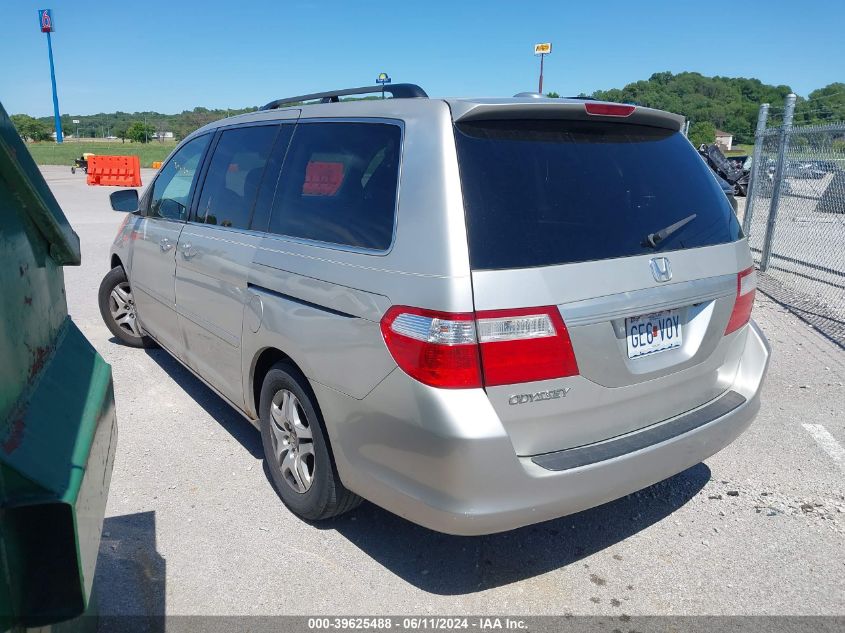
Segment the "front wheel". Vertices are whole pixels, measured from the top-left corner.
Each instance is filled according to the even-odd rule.
[[[307,520],[318,520],[330,518],[351,510],[361,502],[361,498],[346,489],[339,479],[326,438],[323,422],[307,380],[294,366],[282,362],[273,366],[266,375],[262,387],[259,406],[262,442],[266,461],[275,489],[287,507],[297,515]]]
[[[134,347],[151,347],[155,344],[150,338],[142,333],[137,318],[137,311],[132,290],[124,270],[121,266],[117,266],[107,273],[100,285],[98,296],[99,309],[104,322],[115,337],[125,344]]]

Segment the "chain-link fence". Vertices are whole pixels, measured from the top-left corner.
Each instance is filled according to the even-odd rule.
[[[744,225],[759,272],[759,286],[761,290],[790,309],[836,343],[845,348],[845,123],[798,127],[791,126],[792,105],[788,101],[782,125],[765,129],[766,116],[762,109],[752,164],[752,180],[746,205]]]

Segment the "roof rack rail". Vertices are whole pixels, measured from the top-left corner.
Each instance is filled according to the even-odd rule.
[[[370,86],[337,90],[289,97],[275,100],[261,107],[260,110],[269,110],[278,108],[286,104],[315,100],[319,99],[321,103],[332,103],[339,102],[341,96],[378,93],[385,92],[391,94],[393,98],[428,98],[427,94],[420,86],[413,84],[400,83],[394,84]]]

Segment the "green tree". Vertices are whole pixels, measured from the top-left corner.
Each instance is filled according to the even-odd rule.
[[[592,96],[602,100],[643,105],[681,114],[696,122],[709,122],[714,126],[732,133],[737,143],[752,143],[759,104],[766,102],[778,107],[783,103],[784,97],[791,91],[790,87],[766,85],[756,79],[723,77],[719,76],[709,77],[693,72],[686,72],[675,74],[667,71],[653,74],[649,79],[631,83],[622,88],[595,92]]]
[[[689,131],[689,139],[693,146],[697,148],[702,144],[713,144],[715,141],[715,135],[716,129],[712,122],[706,121],[699,121],[691,124]]]
[[[546,97],[553,98],[559,98],[560,96],[557,92],[551,91],[546,94]]]
[[[801,99],[797,104],[795,119],[797,124],[823,124],[841,122],[845,121],[845,83],[838,82],[810,92],[806,100]]]
[[[113,129],[113,133],[116,137],[121,139],[122,143],[125,143],[125,140],[130,137],[128,134],[129,124],[125,122],[121,121],[116,123]]]
[[[151,140],[152,136],[155,131],[153,127],[140,121],[135,121],[127,128],[127,137],[131,140],[135,142],[145,143]]]
[[[20,135],[24,140],[37,141],[50,140],[50,128],[42,122],[28,115],[22,114],[17,114],[10,117]]]

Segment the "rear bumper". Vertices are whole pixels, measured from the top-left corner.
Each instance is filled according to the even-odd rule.
[[[730,391],[697,410],[624,436],[631,451],[594,451],[599,459],[564,460],[565,469],[549,468],[555,460],[516,456],[510,440],[482,390],[441,390],[428,388],[396,370],[365,399],[357,402],[319,385],[314,385],[327,422],[340,476],[347,487],[384,508],[431,529],[452,534],[475,535],[503,531],[570,514],[622,497],[680,472],[713,455],[733,441],[749,426],[760,406],[760,391],[769,361],[771,347],[754,321],[749,325],[739,369]],[[696,422],[678,420],[709,408],[711,415],[700,414]]]

